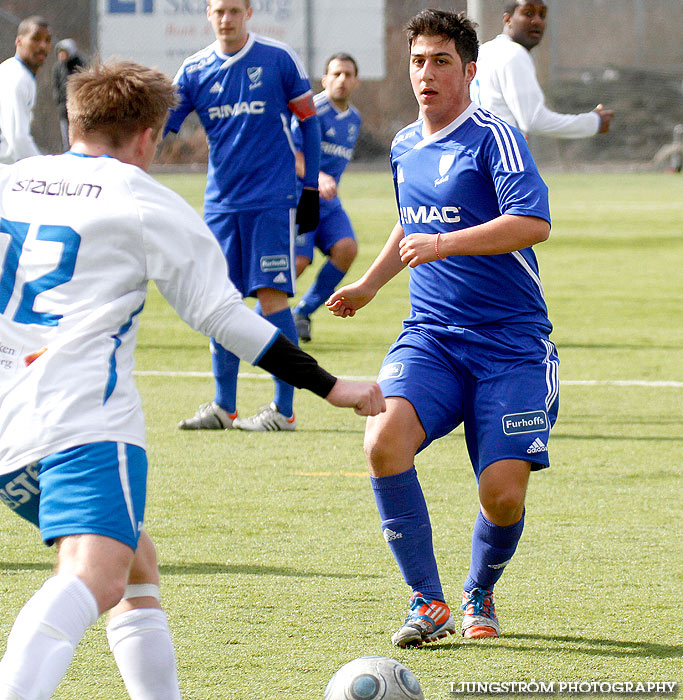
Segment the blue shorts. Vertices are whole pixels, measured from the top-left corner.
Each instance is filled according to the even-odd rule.
[[[516,459],[530,462],[534,470],[549,467],[548,446],[550,431],[556,420],[559,404],[558,356],[554,345],[546,337],[534,337],[509,331],[474,331],[468,329],[441,335],[431,327],[415,326],[404,330],[389,350],[378,376],[378,381],[385,397],[395,396],[407,399],[415,409],[427,436],[420,450],[464,423],[467,448],[477,478],[488,465],[503,459]]]
[[[210,212],[205,213],[205,221],[215,236],[227,260],[230,278],[243,296],[255,296],[256,290],[263,288],[278,289],[293,297],[295,290],[295,269],[294,238],[296,209],[274,208],[258,210],[246,210],[238,213]]]
[[[320,206],[320,223],[314,231],[296,235],[296,255],[305,257],[309,260],[313,260],[314,251],[316,247],[327,257],[335,243],[345,238],[351,238],[355,240],[355,236],[350,219],[342,207],[339,198],[327,201],[321,199]]]
[[[110,537],[136,549],[144,517],[146,490],[147,460],[145,449],[124,443],[101,442],[79,446],[45,457],[37,463],[0,477],[0,498],[12,509],[40,529],[43,540],[50,546],[59,537],[78,534],[96,534]]]

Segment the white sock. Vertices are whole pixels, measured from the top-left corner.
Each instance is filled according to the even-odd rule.
[[[110,648],[113,653],[131,700],[180,700],[181,696],[178,685],[175,654],[166,616],[163,610],[152,608],[144,608],[129,611],[116,616],[107,624],[107,635]]]
[[[7,641],[7,650],[0,663],[0,697],[13,697],[12,693],[22,700],[32,700],[51,697],[70,664],[75,648],[88,627],[96,622],[99,615],[97,602],[87,586],[75,576],[57,575],[48,580],[23,607],[16,619]]]

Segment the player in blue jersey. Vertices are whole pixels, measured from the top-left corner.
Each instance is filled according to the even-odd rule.
[[[358,249],[354,232],[349,218],[342,206],[338,194],[339,181],[352,156],[361,126],[361,117],[358,111],[349,101],[359,84],[357,63],[348,53],[338,53],[329,58],[321,82],[325,90],[313,97],[320,123],[322,136],[320,170],[318,181],[320,194],[320,222],[315,231],[299,234],[296,239],[296,269],[298,277],[311,264],[316,247],[328,258],[319,271],[314,282],[308,289],[294,310],[294,318],[300,340],[307,342],[311,340],[311,326],[310,317],[329,297],[344,277],[357,255]],[[293,120],[293,133],[296,147],[301,150],[301,133],[298,127],[298,120]],[[297,170],[302,176],[304,170],[303,153],[297,150]]]
[[[478,485],[480,511],[474,525],[470,567],[464,586],[462,633],[465,637],[496,637],[500,631],[493,602],[492,589],[515,551],[523,529],[525,497],[530,471],[548,467],[548,439],[558,408],[558,363],[533,246],[547,239],[550,229],[547,191],[520,132],[470,102],[468,87],[475,74],[478,43],[473,25],[462,15],[427,9],[414,17],[408,25],[411,83],[421,110],[421,119],[400,131],[392,142],[391,159],[400,217],[381,253],[360,280],[337,291],[326,303],[337,316],[350,317],[372,300],[380,288],[404,268],[409,266],[411,313],[385,359],[378,380],[387,400],[387,413],[366,423],[365,448],[382,529],[406,582],[413,588],[409,616],[391,639],[399,647],[422,644],[455,632],[455,623],[445,599],[433,551],[429,514],[414,466],[414,455],[464,422],[466,443]]]
[[[320,151],[320,131],[308,78],[298,56],[285,44],[248,32],[247,22],[253,13],[249,0],[208,0],[207,14],[217,41],[184,61],[175,79],[181,102],[171,113],[165,133],[178,131],[185,118],[195,110],[207,134],[210,155],[204,206],[205,220],[219,242],[227,260],[231,279],[244,296],[256,296],[260,313],[292,340],[297,343],[296,327],[287,300],[295,292],[294,241],[295,219],[302,233],[316,228],[319,219],[318,178]],[[195,416],[178,424],[183,429],[294,430],[293,387],[276,379],[274,401],[251,418],[238,419],[236,401],[239,359],[212,339],[211,345],[215,392],[214,400],[201,406]],[[301,194],[297,196],[294,148],[290,128],[292,114],[300,120],[307,176]]]

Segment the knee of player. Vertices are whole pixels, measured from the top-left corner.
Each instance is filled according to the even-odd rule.
[[[375,476],[385,476],[395,473],[399,464],[403,464],[407,455],[410,453],[410,449],[399,440],[393,439],[382,432],[367,431],[365,436],[364,443],[364,451],[371,474]],[[412,462],[412,457],[408,461]]]
[[[297,255],[296,258],[296,271],[297,277],[301,275],[306,268],[311,264],[311,260],[305,256]]]
[[[480,493],[480,501],[485,517],[496,525],[505,526],[513,524],[519,521],[522,516],[524,509],[525,491],[511,486],[508,488],[504,488],[491,493]]]
[[[153,542],[147,533],[143,530],[140,535],[136,552],[130,570],[128,582],[132,584],[159,584],[159,577],[156,551]]]
[[[357,256],[358,250],[357,242],[354,238],[346,237],[337,242],[330,251],[330,260],[339,270],[347,271]]]
[[[125,594],[127,582],[127,572],[123,571],[121,574],[111,578],[108,583],[98,587],[98,590],[92,591],[97,601],[100,613],[110,610],[116,606],[121,601]]]

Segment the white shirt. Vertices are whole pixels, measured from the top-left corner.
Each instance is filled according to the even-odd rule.
[[[11,57],[0,64],[0,163],[12,163],[26,157],[39,155],[39,151],[30,133],[32,113],[36,98],[36,82],[34,74],[16,57]]]
[[[537,79],[536,69],[530,52],[506,35],[502,34],[480,46],[476,75],[470,90],[473,101],[527,134],[535,134],[559,138],[580,138],[594,136],[599,130],[601,122],[599,115],[594,112],[579,114],[560,114],[546,108],[544,95]]]
[[[145,300],[148,280],[154,280],[164,297],[190,326],[213,338],[242,359],[254,363],[275,338],[278,329],[247,308],[229,279],[226,262],[214,237],[196,212],[180,197],[136,167],[106,156],[93,158],[67,154],[25,159],[11,166],[0,166],[0,261],[4,261],[0,291],[0,475],[70,447],[97,441],[121,441],[145,447],[145,429],[140,400],[132,376],[139,315]],[[45,348],[27,367],[25,362]]]

